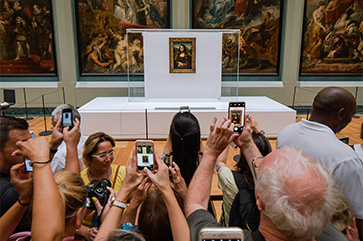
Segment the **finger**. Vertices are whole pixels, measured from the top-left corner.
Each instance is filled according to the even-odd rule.
[[[221,129],[223,124],[225,123],[226,119],[227,118],[222,118],[222,119],[218,124],[215,130],[216,133],[219,133]]]
[[[228,127],[232,127],[233,123],[231,125],[231,121],[229,119],[225,119],[225,120],[222,125],[223,130],[224,129],[228,129]],[[232,129],[233,131],[233,128]]]
[[[22,163],[18,164],[12,166],[10,170],[10,174],[11,176],[15,175],[20,172],[25,165],[23,161]]]
[[[154,174],[149,170],[150,169],[144,168],[144,170],[143,170],[146,174],[148,177],[149,178],[154,182],[155,178],[156,177],[154,176],[158,174]]]
[[[170,172],[172,173],[173,178],[174,180],[174,176],[177,176],[177,173],[175,169],[171,167],[169,167]]]
[[[355,230],[357,228],[356,223],[356,218],[354,215],[353,218],[352,225],[351,225]]]
[[[215,128],[215,126],[217,119],[218,118],[214,117],[210,125],[210,132],[213,132]]]
[[[96,197],[92,197],[92,200],[95,205],[98,216],[100,214],[103,208],[103,206],[101,205]]]
[[[62,116],[60,116],[59,120],[57,122],[55,127],[59,127],[57,128],[62,127]]]
[[[147,182],[147,178],[143,178],[143,179],[138,187],[139,192],[140,191],[144,190],[145,186],[145,185]]]

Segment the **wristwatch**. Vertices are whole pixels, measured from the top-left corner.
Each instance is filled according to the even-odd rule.
[[[111,203],[110,202],[110,207],[115,206],[119,208],[125,209],[127,205],[127,204],[121,201],[116,200],[113,196]]]

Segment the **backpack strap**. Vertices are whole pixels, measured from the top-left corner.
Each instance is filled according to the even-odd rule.
[[[112,189],[114,189],[116,182],[119,170],[120,166],[121,165],[118,165],[115,175],[115,177],[112,185]]]
[[[258,229],[257,231],[253,231],[251,235],[252,235],[252,237],[253,241],[265,241],[265,239],[262,235]]]

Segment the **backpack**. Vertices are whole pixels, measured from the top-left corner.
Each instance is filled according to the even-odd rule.
[[[253,231],[257,231],[260,223],[260,213],[257,206],[254,192],[254,188],[248,188],[246,184],[245,180],[242,174],[236,171],[232,171],[235,181],[239,190],[234,199],[231,207],[230,214],[229,226],[237,226],[241,228]]]

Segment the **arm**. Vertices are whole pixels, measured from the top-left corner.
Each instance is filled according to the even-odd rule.
[[[158,166],[158,172],[154,175],[149,169],[145,169],[146,173],[148,176],[158,188],[162,194],[167,208],[171,227],[173,238],[174,241],[186,241],[190,240],[189,232],[189,227],[186,220],[184,215],[176,199],[173,191],[170,185],[169,176],[169,169],[161,159],[160,159],[155,150],[154,157],[156,162]]]
[[[52,151],[50,154],[50,159],[53,159],[54,155],[58,148],[61,143],[62,143],[63,139],[63,134],[62,121],[62,117],[60,117],[60,118],[56,124],[53,128],[52,131],[52,135],[50,143],[50,150]]]
[[[33,180],[30,173],[26,172],[25,168],[24,163],[20,163],[22,164],[17,164],[12,167],[10,171],[12,185],[15,187],[19,194],[19,201],[15,202],[13,206],[0,218],[0,240],[7,240],[13,232],[20,221],[25,212],[27,208],[32,195],[33,185]],[[20,203],[26,204],[28,205],[21,205]]]
[[[183,201],[185,201],[187,193],[187,189],[188,190],[184,179],[181,175],[180,169],[176,163],[174,161],[173,164],[174,168],[170,167],[169,168],[169,169],[172,174],[173,182],[170,182],[170,184],[173,190],[175,190],[179,195]]]
[[[56,186],[51,168],[49,163],[45,164],[37,163],[33,165],[34,195],[33,202],[32,225],[32,240],[36,241],[41,240],[62,240],[65,226],[64,222],[65,218],[64,215],[65,211],[63,202]],[[24,156],[28,157],[32,162],[47,162],[49,157],[49,143],[46,137],[39,137],[25,141],[19,141],[15,144],[21,149],[20,153]],[[48,230],[45,233],[44,230]]]
[[[126,171],[126,175],[124,179],[121,188],[117,192],[115,196],[116,200],[123,202],[127,202],[126,201],[128,197],[140,184],[145,177],[145,174],[139,175],[136,170],[136,150],[133,150],[133,154],[129,161],[129,163]],[[102,224],[95,239],[96,241],[101,240],[105,240],[110,232],[111,231],[118,228],[119,220],[121,219],[124,209],[114,206],[112,206],[109,211]]]
[[[230,142],[235,136],[232,136],[234,125],[231,121],[224,118],[219,122],[218,126],[215,126],[217,120],[218,119],[214,118],[210,126],[210,132],[205,149],[203,153],[203,157],[201,162],[196,171],[190,184],[186,199],[185,208],[185,215],[187,218],[190,214],[199,209],[203,209],[207,210],[209,198],[211,190],[211,185],[212,177],[214,170],[216,160],[219,155],[227,146]]]
[[[216,171],[218,172],[221,167],[226,167],[226,164],[228,156],[229,150],[229,146],[227,146],[223,152],[218,156],[217,161],[215,167]]]
[[[239,137],[234,140],[235,144],[241,149],[245,157],[248,162],[250,168],[254,179],[256,179],[251,162],[253,158],[262,156],[259,150],[253,141],[251,133],[251,128],[249,119],[247,115],[245,117],[246,122],[243,131]],[[256,166],[258,166],[258,165],[262,160],[261,158]]]
[[[64,140],[66,144],[66,155],[65,170],[71,171],[80,175],[80,170],[79,163],[77,146],[80,138],[81,133],[80,132],[80,122],[77,118],[74,122],[74,126],[71,131],[69,128],[70,127],[64,128],[63,132]]]

